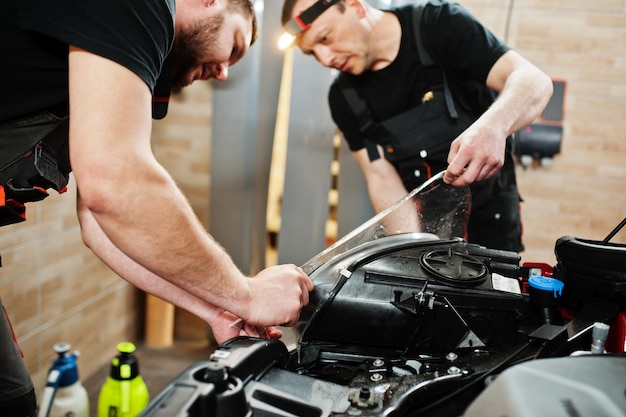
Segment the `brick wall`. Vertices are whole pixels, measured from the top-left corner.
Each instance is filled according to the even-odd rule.
[[[115,352],[115,346],[120,340],[137,340],[142,313],[142,303],[138,291],[114,274],[83,245],[75,213],[75,184],[72,179],[66,195],[52,195],[42,202],[27,206],[27,222],[0,228],[0,250],[3,266],[0,270],[0,293],[25,356],[24,360],[38,389],[43,389],[48,369],[56,355],[51,348],[55,343],[64,341],[71,343],[73,350],[80,350],[79,369],[82,375],[89,375],[104,364]]]

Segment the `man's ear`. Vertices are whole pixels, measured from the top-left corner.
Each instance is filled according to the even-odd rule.
[[[346,6],[349,8],[353,8],[358,18],[362,18],[365,16],[366,12],[364,4],[359,0],[345,0]]]

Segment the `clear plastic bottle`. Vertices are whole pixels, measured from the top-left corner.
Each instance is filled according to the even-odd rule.
[[[52,366],[49,371],[46,383],[39,406],[38,417],[65,417],[69,416],[78,417],[89,417],[89,401],[87,393],[79,378],[76,360],[79,355],[78,351],[68,355],[72,345],[66,343],[58,343],[53,346],[54,351],[59,355],[53,362]]]

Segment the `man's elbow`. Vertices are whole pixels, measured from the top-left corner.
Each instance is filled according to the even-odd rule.
[[[553,94],[553,88],[554,90],[552,79],[548,75],[541,71],[537,69],[538,73],[539,73],[536,79],[535,87],[537,94],[535,98],[536,106],[539,112],[540,113],[544,111],[550,100]]]
[[[93,251],[95,244],[96,228],[93,215],[85,204],[80,193],[77,202],[77,216],[80,228],[81,238],[85,246]]]
[[[543,72],[541,72],[541,84],[543,92],[543,97],[545,98],[546,102],[547,103],[552,96],[553,94],[554,87],[552,79],[546,74]]]
[[[115,209],[116,205],[116,181],[107,175],[96,175],[90,172],[82,173],[79,170],[75,175],[78,190],[80,195],[79,220],[81,217],[81,211],[85,210],[92,213],[103,214]]]

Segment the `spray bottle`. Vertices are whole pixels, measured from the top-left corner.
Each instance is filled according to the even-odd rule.
[[[67,343],[57,343],[52,347],[59,356],[53,362],[48,374],[46,385],[43,392],[41,401],[39,406],[38,417],[64,417],[70,415],[76,417],[89,417],[89,401],[87,393],[79,379],[76,360],[80,353],[75,352],[68,356],[71,345]]]
[[[147,405],[149,400],[149,395],[147,387],[139,372],[139,368],[137,359],[133,353],[136,348],[134,344],[130,342],[122,342],[117,345],[119,354],[112,359],[110,374],[102,388],[99,395],[98,406],[98,417],[134,417],[140,413]]]

